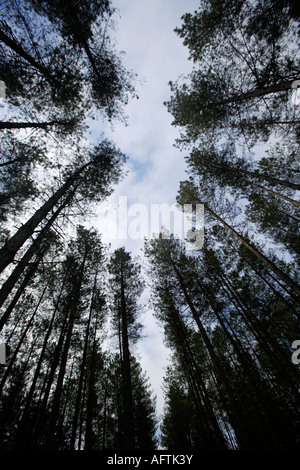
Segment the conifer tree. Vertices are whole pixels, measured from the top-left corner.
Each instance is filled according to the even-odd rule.
[[[67,175],[65,182],[19,229],[10,239],[6,240],[4,246],[0,249],[1,256],[0,269],[1,273],[13,260],[15,255],[40,224],[44,221],[48,214],[58,205],[62,206],[67,198],[69,204],[76,193],[84,193],[86,201],[91,200],[100,200],[105,196],[109,195],[112,189],[112,185],[116,183],[120,176],[123,161],[125,157],[116,149],[107,142],[103,142],[89,153],[90,159]],[[57,216],[60,211],[56,211]]]
[[[141,293],[142,284],[140,276],[140,266],[133,262],[129,253],[126,252],[124,248],[116,249],[111,259],[109,269],[111,276],[111,283],[113,295],[113,309],[114,327],[118,336],[122,373],[122,387],[124,418],[124,426],[123,430],[124,448],[128,450],[136,448],[136,437],[134,432],[135,426],[134,407],[132,385],[132,369],[131,365],[132,361],[130,351],[130,341],[138,340],[139,336],[140,325],[137,321],[138,304],[137,303],[138,297]]]
[[[146,254],[150,257],[155,301],[159,320],[163,323],[168,342],[176,352],[176,366],[184,376],[195,407],[196,392],[202,399],[202,416],[210,417],[211,426],[214,416],[222,430],[225,447],[245,449],[274,448],[292,448],[297,446],[297,420],[293,410],[297,400],[297,386],[299,375],[291,363],[289,351],[289,334],[286,327],[284,341],[278,323],[279,315],[274,323],[268,320],[270,312],[280,300],[268,294],[267,288],[262,295],[252,275],[252,285],[243,270],[235,269],[234,253],[229,254],[225,247],[219,246],[220,262],[216,262],[214,251],[206,248],[195,256],[189,256],[180,242],[172,238],[164,239],[160,238],[146,243]],[[179,312],[187,332],[185,337],[177,332]],[[212,447],[218,449],[218,434],[216,425],[210,439]],[[204,435],[208,439],[207,423],[198,418],[198,423]],[[288,320],[297,329],[297,318],[291,313]],[[204,440],[200,445],[209,449],[209,441]],[[282,411],[274,415],[280,401]],[[184,361],[188,351],[193,351],[193,355]],[[268,300],[263,302],[264,295],[269,295]],[[260,419],[262,415],[268,417],[266,421]],[[271,376],[276,377],[276,384],[272,381]],[[233,429],[234,434],[229,433],[228,429]],[[188,334],[187,321],[191,330]],[[195,376],[190,375],[193,367]],[[282,323],[288,319],[284,316]]]
[[[181,84],[171,82],[172,97],[166,104],[174,119],[173,124],[185,128],[185,133],[182,137],[182,141],[187,143],[196,142],[203,132],[220,136],[225,133],[239,139],[244,137],[250,146],[260,138],[267,139],[277,122],[288,122],[284,127],[290,129],[292,136],[297,130],[297,117],[291,115],[289,103],[294,81],[298,79],[299,63],[297,56],[299,45],[298,29],[299,25],[299,17],[293,13],[288,1],[281,9],[277,2],[267,2],[263,5],[259,2],[204,1],[194,14],[187,13],[183,18],[183,25],[175,30],[189,50],[189,56],[196,64],[188,79]],[[258,22],[264,22],[264,29],[257,28]],[[287,45],[289,45],[289,53],[285,54]],[[266,17],[270,22],[266,26]]]

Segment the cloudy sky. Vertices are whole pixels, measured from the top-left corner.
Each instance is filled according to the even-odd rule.
[[[131,99],[125,110],[127,117],[127,127],[121,122],[114,123],[113,128],[107,123],[92,121],[90,125],[91,140],[99,140],[101,133],[113,141],[120,150],[128,156],[128,175],[118,186],[111,197],[100,207],[96,218],[90,221],[103,235],[103,241],[111,244],[112,249],[123,246],[135,256],[141,256],[142,267],[144,263],[142,250],[144,230],[149,237],[152,231],[151,208],[155,204],[166,204],[170,209],[175,203],[180,181],[185,178],[185,167],[184,154],[174,147],[175,138],[179,136],[179,130],[171,126],[172,118],[163,103],[170,98],[169,81],[174,81],[181,75],[186,75],[191,71],[192,63],[188,61],[188,52],[173,29],[181,25],[181,18],[184,13],[198,10],[200,0],[112,0],[112,4],[118,11],[114,17],[118,28],[113,34],[116,44],[116,50],[124,51],[123,64],[127,70],[132,71],[138,75],[136,89],[139,99]],[[169,351],[163,347],[162,332],[148,307],[141,310],[145,339],[139,344],[139,353],[142,366],[148,375],[157,397],[157,412],[161,414],[163,405],[161,386]],[[0,108],[1,119],[8,119],[8,109],[4,101],[4,106]],[[141,300],[143,304],[148,304],[148,291],[146,290]],[[147,218],[148,226],[144,224]]]
[[[192,64],[187,59],[189,51],[182,45],[182,41],[174,32],[174,28],[181,25],[181,16],[187,12],[192,12],[198,8],[200,0],[113,0],[112,4],[119,10],[120,17],[116,16],[118,28],[115,34],[118,49],[126,53],[123,60],[124,66],[137,74],[142,83],[137,83],[138,100],[132,99],[125,110],[129,120],[127,127],[121,123],[114,124],[114,130],[106,125],[103,132],[129,157],[128,166],[130,170],[128,175],[101,209],[99,218],[93,222],[104,235],[104,241],[111,242],[113,248],[123,246],[134,254],[142,256],[143,238],[145,226],[141,227],[140,238],[138,225],[143,207],[149,216],[152,204],[167,204],[171,207],[175,202],[180,180],[185,179],[185,169],[184,154],[174,147],[174,142],[180,131],[171,126],[172,117],[162,103],[170,98],[169,80],[175,81],[181,74],[186,75],[192,69]],[[162,331],[158,326],[150,311],[146,307],[142,316],[146,338],[139,345],[142,368],[146,370],[157,397],[157,412],[161,414],[163,403],[161,389],[162,381],[169,352],[164,348],[162,340]],[[98,129],[96,121],[91,129],[93,135],[97,134]],[[127,213],[127,226],[133,235],[124,233]],[[142,300],[147,301],[147,292]],[[151,221],[148,226],[149,232],[152,226]],[[123,225],[119,230],[119,222]]]

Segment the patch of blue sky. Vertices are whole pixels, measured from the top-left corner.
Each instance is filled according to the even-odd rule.
[[[153,162],[151,159],[151,149],[148,149],[147,155],[149,155],[149,158],[146,157],[145,159],[141,160],[140,159],[129,156],[129,161],[128,161],[130,168],[131,166],[130,170],[134,172],[136,182],[137,181],[143,181],[146,179],[150,172],[153,166]]]

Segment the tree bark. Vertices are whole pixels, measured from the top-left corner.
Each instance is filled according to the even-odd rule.
[[[300,206],[300,202],[297,201],[293,199],[283,195],[275,191],[271,190],[267,188],[257,184],[249,181],[250,180],[242,179],[245,181],[249,184],[262,190],[268,192],[268,193],[287,201],[288,202],[293,204],[297,206]]]
[[[16,283],[28,265],[29,262],[35,253],[38,253],[38,258],[34,265],[42,259],[44,252],[40,252],[41,245],[51,228],[53,224],[59,215],[62,211],[73,198],[74,192],[71,192],[66,198],[56,211],[51,217],[26,252],[14,270],[2,286],[0,290],[0,308],[8,296],[11,292]],[[10,313],[9,309],[3,316],[0,320],[0,332]],[[31,269],[27,272],[32,274],[33,276],[35,269]],[[28,283],[30,279],[26,278]],[[18,296],[22,295],[18,292]]]
[[[123,269],[121,265],[121,303],[120,309],[121,319],[122,354],[123,358],[122,363],[123,389],[123,395],[124,417],[125,424],[124,443],[126,450],[133,450],[135,446],[134,425],[133,402],[131,378],[131,374],[130,355],[128,338],[127,311],[124,286]]]
[[[87,407],[86,415],[85,436],[85,450],[93,450],[93,430],[92,426],[94,414],[95,405],[97,401],[95,390],[95,362],[96,348],[97,318],[96,323],[94,329],[94,333],[93,344],[90,367],[90,373],[88,386]],[[104,445],[102,451],[106,446]]]
[[[204,202],[204,206],[210,214],[220,222],[225,227],[245,246],[261,261],[270,269],[289,287],[300,297],[300,288],[295,281],[294,281],[270,260],[248,242],[220,217],[211,209]]]
[[[0,391],[3,391],[2,390],[15,362],[17,355],[26,337],[27,333],[32,325],[33,321],[35,317],[41,302],[47,289],[47,285],[43,291],[35,308],[33,313],[26,326],[23,332],[16,348],[7,368],[1,381],[0,386]]]
[[[176,329],[178,336],[179,342],[183,352],[184,367],[186,371],[186,375],[191,389],[192,395],[194,396],[196,409],[198,410],[200,417],[204,421],[206,428],[203,429],[204,435],[203,437],[206,443],[204,448],[208,450],[225,449],[227,448],[224,439],[224,437],[221,431],[217,420],[201,374],[190,346],[182,320],[172,300],[172,315],[169,320],[176,325]]]
[[[0,130],[3,129],[18,129],[33,128],[37,128],[45,130],[49,127],[56,125],[62,126],[66,126],[68,123],[67,121],[53,120],[52,121],[44,122],[10,122],[0,121]]]
[[[47,215],[55,206],[58,202],[67,192],[84,170],[91,162],[84,165],[72,175],[67,180],[49,199],[48,201],[41,206],[29,220],[22,225],[12,237],[8,239],[0,250],[0,273],[12,262],[17,252],[25,242],[33,233],[36,228]],[[77,188],[76,185],[71,192],[73,196]]]
[[[48,69],[38,62],[29,54],[23,49],[21,45],[20,45],[3,32],[5,31],[0,30],[0,40],[25,60],[42,74],[51,84],[55,85],[58,89],[63,88],[61,84],[56,78],[52,76]]]
[[[242,173],[252,177],[267,181],[273,184],[281,185],[282,186],[297,190],[300,190],[300,184],[298,184],[283,180],[267,175],[254,172],[248,170],[244,170],[236,167],[232,167],[228,165],[220,164],[216,165],[230,171]],[[244,180],[248,182],[250,181],[246,180]]]
[[[175,262],[171,258],[171,262],[175,273],[179,281],[184,296],[199,330],[201,337],[202,337],[213,365],[215,371],[221,383],[231,409],[230,420],[235,430],[237,436],[240,441],[242,448],[248,446],[248,440],[243,424],[240,419],[240,412],[237,398],[232,390],[224,373],[220,365],[219,361],[209,337],[198,315],[194,305],[186,288],[184,280]]]
[[[59,412],[59,408],[63,386],[69,350],[70,348],[72,334],[78,309],[78,304],[80,297],[84,274],[85,262],[86,262],[87,252],[85,252],[81,265],[79,275],[73,287],[73,293],[70,305],[68,325],[61,360],[52,406],[47,439],[47,448],[54,451],[57,447],[56,436],[56,429]]]
[[[266,95],[283,91],[291,90],[293,84],[295,80],[290,80],[283,82],[281,82],[275,85],[272,85],[257,89],[244,93],[240,95],[234,96],[231,97],[218,102],[211,102],[207,107],[213,107],[242,102],[242,101],[255,98],[258,98]]]
[[[94,281],[94,285],[90,307],[88,321],[86,329],[82,361],[80,368],[80,373],[78,383],[74,413],[72,427],[72,431],[70,443],[70,449],[75,451],[75,444],[77,428],[78,419],[79,415],[81,398],[82,394],[82,389],[85,369],[87,353],[89,337],[90,333],[90,326],[92,317],[93,309],[93,304],[97,279],[98,272],[96,272]]]

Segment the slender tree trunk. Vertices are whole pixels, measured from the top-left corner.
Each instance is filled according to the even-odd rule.
[[[208,253],[206,253],[211,263],[216,275],[219,279],[220,287],[224,290],[226,295],[237,307],[237,311],[242,313],[242,317],[247,327],[249,327],[259,343],[274,364],[274,365],[281,375],[289,380],[294,384],[300,383],[299,375],[297,369],[293,368],[291,362],[278,343],[273,336],[270,336],[269,332],[265,330],[250,308],[246,305],[244,301],[234,287],[231,281],[228,277],[216,263]],[[252,358],[245,353],[242,346],[237,338],[234,339],[238,342],[240,353],[236,347],[235,347],[239,360],[243,365],[246,372],[253,372],[253,379],[255,384],[261,388],[263,395],[263,384],[258,373],[256,368],[254,366]]]
[[[82,400],[80,413],[79,420],[78,444],[77,449],[78,451],[83,450],[82,447],[83,428],[83,421],[84,421],[83,417],[84,411],[84,407],[83,403],[85,402],[85,398],[87,386],[87,381],[85,378],[83,386],[83,400]]]
[[[24,59],[32,66],[36,69],[53,85],[58,89],[61,89],[62,87],[61,83],[50,73],[48,69],[38,62],[29,54],[16,42],[7,35],[0,29],[0,40],[5,44],[11,49]]]
[[[86,362],[87,353],[90,331],[90,326],[92,317],[95,292],[96,285],[98,272],[96,272],[95,276],[92,296],[87,326],[86,329],[82,361],[80,368],[80,373],[79,377],[76,397],[74,414],[73,418],[71,439],[70,442],[70,449],[75,451],[75,443],[77,430],[77,426],[80,408],[81,399],[82,393],[82,389],[84,377]]]
[[[130,354],[129,350],[127,318],[127,311],[124,287],[123,271],[121,271],[121,313],[121,319],[122,351],[123,358],[122,365],[123,387],[123,395],[124,417],[125,425],[124,444],[126,450],[133,450],[135,447],[134,422],[132,389],[131,376]]]
[[[49,199],[47,202],[42,205],[28,221],[24,223],[10,239],[6,240],[5,244],[0,250],[0,273],[13,261],[15,255],[25,242],[33,233],[36,228],[55,206],[58,202],[77,181],[77,180],[86,167],[92,163],[89,163],[84,165],[72,175],[67,180]],[[75,186],[70,193],[74,196],[77,186]]]
[[[0,331],[2,330],[8,319],[11,313],[15,307],[21,296],[24,292],[28,284],[32,278],[36,271],[41,260],[41,257],[40,257],[36,259],[36,260],[31,266],[26,273],[21,283],[14,296],[4,313],[0,320]]]
[[[62,392],[63,392],[63,384],[65,377],[66,368],[68,356],[75,319],[75,312],[74,310],[70,312],[69,324],[66,335],[64,347],[62,353],[61,362],[54,394],[51,411],[48,430],[47,431],[47,437],[46,444],[48,450],[57,450],[57,434],[56,432],[59,414],[59,410]]]
[[[72,199],[74,195],[74,191],[67,196],[65,200],[47,222],[33,242],[21,260],[19,261],[17,266],[2,286],[0,290],[0,308],[10,293],[23,272],[26,268],[33,255],[37,252],[40,261],[44,254],[44,249],[41,253],[40,250],[41,246],[51,228],[59,215],[62,211]],[[7,312],[3,316],[0,321],[0,331],[8,317]],[[32,274],[34,273],[33,269],[28,271]]]
[[[246,256],[238,249],[232,243],[228,243],[231,247],[259,277],[280,299],[286,304],[288,308],[292,310],[298,317],[300,316],[299,311],[296,310],[294,306],[290,304],[287,300],[266,278],[258,269],[256,269]],[[265,268],[265,271],[269,277],[275,281],[286,293],[291,294],[286,286],[281,284],[277,277],[276,277],[270,272]],[[297,299],[298,301],[298,296]]]
[[[283,91],[292,90],[292,85],[295,80],[289,80],[284,82],[281,82],[275,85],[272,85],[257,89],[244,93],[240,95],[234,96],[231,97],[218,102],[211,102],[207,107],[214,107],[229,104],[239,103],[245,100],[262,97],[271,94]]]
[[[53,121],[43,122],[12,122],[0,121],[0,130],[3,129],[23,129],[28,128],[41,129],[45,130],[49,127],[53,127],[54,125],[65,126],[69,123],[67,121],[55,120],[51,120]]]
[[[93,346],[92,351],[90,369],[90,373],[88,386],[87,409],[86,415],[85,438],[85,450],[93,450],[93,433],[92,424],[93,422],[95,405],[97,401],[95,390],[95,364],[96,346],[97,322],[97,318],[94,330]]]
[[[106,439],[107,421],[107,383],[105,384],[104,399],[104,408],[103,417],[102,436],[102,450],[105,450],[106,448]]]
[[[0,168],[10,165],[14,163],[23,161],[24,159],[24,157],[18,157],[20,158],[11,159],[13,160],[8,160],[2,163],[0,163]],[[2,195],[1,200],[1,204],[2,202],[3,200],[5,203],[5,199]],[[25,160],[26,162],[26,158],[25,156]]]
[[[224,373],[209,337],[200,319],[188,292],[183,278],[174,261],[171,259],[172,266],[179,281],[183,294],[190,309],[193,317],[198,327],[200,334],[203,339],[215,371],[221,383],[229,404],[231,412],[230,415],[230,419],[240,442],[242,448],[247,448],[249,441],[244,424],[241,420],[240,411],[240,407],[237,398],[232,390]]]
[[[32,324],[37,312],[41,302],[47,289],[47,285],[43,291],[35,308],[33,313],[28,322],[23,332],[16,348],[7,368],[1,381],[0,386],[0,391],[3,391],[2,390],[15,362],[16,358],[23,343]]]
[[[300,288],[295,281],[294,281],[270,260],[265,256],[258,250],[248,242],[220,217],[211,209],[204,202],[204,206],[210,214],[220,222],[225,227],[246,247],[261,261],[271,270],[289,287],[300,297]]]
[[[280,185],[286,187],[297,190],[300,190],[300,184],[298,184],[283,180],[267,175],[254,172],[248,170],[244,170],[236,167],[232,167],[228,165],[220,164],[216,165],[232,172],[237,172],[242,173],[246,175],[266,181],[276,185]],[[246,180],[244,180],[248,182],[250,181]]]
[[[300,206],[300,202],[288,197],[281,194],[275,191],[269,189],[258,184],[245,179],[242,180],[246,181],[249,184],[262,190],[268,192],[268,193],[287,201],[288,202],[293,204],[297,206]],[[299,188],[300,190],[300,185]]]
[[[55,449],[57,445],[55,431],[59,414],[59,408],[61,396],[63,389],[63,384],[71,341],[71,339],[78,309],[78,305],[80,298],[82,285],[84,276],[84,272],[87,254],[87,250],[83,257],[78,278],[75,281],[73,288],[73,293],[69,313],[69,319],[65,342],[60,365],[52,406],[50,419],[48,431],[47,446],[48,449]]]
[[[36,419],[34,420],[35,428],[33,433],[33,437],[36,445],[41,435],[45,435],[44,434],[45,423],[47,419],[46,412],[51,388],[53,384],[55,373],[57,369],[61,355],[67,328],[68,324],[68,312],[66,312],[61,329],[58,341],[55,350],[47,379],[47,383],[44,388],[44,394],[42,399],[41,404],[36,414]]]
[[[26,400],[26,402],[20,422],[18,428],[18,435],[22,435],[26,439],[25,435],[28,431],[26,427],[26,423],[29,424],[29,412],[35,390],[36,384],[38,380],[40,373],[42,364],[46,350],[48,345],[48,341],[52,331],[54,322],[58,309],[59,302],[64,288],[65,278],[61,287],[58,299],[49,324],[44,340],[42,349],[39,358],[31,384]]]
[[[207,444],[205,448],[214,450],[219,449],[226,449],[227,447],[224,440],[224,437],[221,431],[218,423],[209,397],[202,376],[201,372],[196,362],[187,337],[182,320],[179,315],[179,313],[172,301],[172,316],[169,321],[175,323],[178,334],[179,342],[183,352],[185,367],[193,396],[194,394],[196,408],[198,409],[199,413],[206,422],[206,430],[204,427],[204,438]]]
[[[218,310],[213,301],[208,288],[201,283],[199,279],[197,279],[197,283],[203,293],[215,315],[217,320],[218,321],[235,352],[238,359],[245,369],[245,370],[249,370],[253,365],[251,360],[248,360],[248,355],[246,355],[244,349],[241,344],[240,340],[236,336],[235,331],[229,331],[226,322],[223,318],[222,314]]]
[[[275,367],[282,376],[288,379],[297,390],[297,382],[299,385],[300,381],[298,370],[294,368],[288,356],[284,352],[276,340],[269,333],[258,320],[251,309],[246,305],[244,300],[236,290],[229,279],[219,267],[218,270],[218,275],[222,281],[222,286],[230,300],[237,306],[237,310],[242,313],[242,317],[246,324],[252,332],[260,345],[265,351],[268,356],[269,356]]]
[[[294,221],[298,223],[300,222],[300,219],[291,214],[288,213],[280,209],[277,209],[277,211],[281,213],[288,218],[290,218]]]

